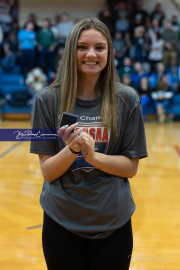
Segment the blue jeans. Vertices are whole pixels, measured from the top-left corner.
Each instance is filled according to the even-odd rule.
[[[32,69],[34,68],[35,62],[35,50],[33,49],[24,49],[21,51],[20,68],[20,72],[22,75],[23,73],[25,77],[27,73],[28,72]]]
[[[39,62],[42,66],[43,64],[47,65],[47,69],[50,70],[54,70],[53,63],[54,52],[52,51],[47,50],[49,49],[42,49],[44,50],[39,50]]]

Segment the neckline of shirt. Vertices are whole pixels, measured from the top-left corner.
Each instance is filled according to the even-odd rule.
[[[101,101],[101,98],[99,97],[93,100],[85,100],[79,99],[77,96],[76,98],[76,104],[80,106],[91,107],[98,105]]]

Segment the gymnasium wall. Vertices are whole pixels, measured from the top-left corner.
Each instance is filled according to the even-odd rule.
[[[104,2],[104,0],[71,0],[19,0],[19,20],[20,26],[22,26],[26,20],[28,16],[29,13],[32,12],[36,14],[37,16],[38,21],[41,21],[44,17],[48,17],[52,19],[53,19],[55,14],[59,13],[60,14],[65,11],[68,11],[71,16],[72,19],[76,21],[77,20],[85,17],[90,16],[96,17],[98,13],[101,9]]]
[[[60,13],[60,14],[64,11],[68,11],[74,21],[88,16],[92,16],[96,17],[102,6],[105,1],[106,0],[51,0],[19,0],[19,22],[22,27],[27,18],[29,13],[32,12],[36,13],[39,23],[45,17],[49,17],[53,19],[55,14]],[[171,0],[144,0],[144,9],[150,12],[153,10],[156,3],[161,3],[168,19],[173,15],[172,14],[180,15],[180,13],[172,2]]]
[[[165,12],[167,19],[170,19],[172,15],[175,15],[180,16],[180,12],[176,7],[171,0],[144,0],[144,9],[149,12],[152,11],[157,3],[161,3],[162,7],[163,7],[163,11]]]

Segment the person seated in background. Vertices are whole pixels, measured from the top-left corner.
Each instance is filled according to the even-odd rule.
[[[156,66],[156,70],[153,72],[149,78],[150,87],[153,89],[155,88],[160,79],[161,79],[162,75],[166,74],[167,76],[167,81],[169,86],[172,86],[172,77],[171,73],[170,73],[165,70],[165,66],[162,62],[158,62]]]
[[[134,85],[131,81],[131,77],[130,74],[126,73],[124,74],[122,74],[121,79],[123,84],[127,85],[133,88],[137,87],[135,85],[135,83]]]
[[[68,13],[67,12],[63,12],[65,13],[62,13],[61,17],[61,21],[57,26],[59,33],[59,41],[60,45],[65,45],[67,37],[71,29],[74,24],[73,21],[70,20],[70,17]]]
[[[155,108],[156,106],[157,116],[160,123],[161,123],[165,122],[166,114],[166,110],[170,104],[170,101],[173,96],[173,91],[172,86],[171,88],[168,84],[167,74],[163,74],[159,81],[157,82],[155,90],[151,94],[151,96],[154,102]]]
[[[5,71],[6,70],[12,71],[14,68],[16,64],[16,62],[18,55],[19,50],[18,46],[19,46],[16,33],[12,32],[11,31],[7,39],[4,43],[4,54],[5,54],[1,62],[2,67]]]
[[[139,62],[135,62],[134,65],[134,71],[131,75],[131,79],[132,83],[134,83],[137,89],[138,88],[140,87],[140,81],[142,77],[147,77],[148,79],[149,75],[149,74],[144,71],[143,65]]]
[[[156,5],[154,11],[151,13],[150,17],[151,21],[156,18],[159,22],[159,23],[160,28],[163,24],[163,21],[165,17],[165,15],[162,9],[162,7],[160,3],[159,3],[157,4]]]
[[[146,77],[141,77],[140,81],[140,85],[138,89],[137,87],[137,90],[141,98],[142,109],[144,120],[148,119],[147,118],[147,112],[148,108],[152,103],[151,94],[153,90],[150,88],[148,78]]]
[[[53,61],[55,45],[55,38],[53,33],[50,28],[51,27],[49,18],[45,18],[43,21],[42,28],[38,32],[37,38],[39,55],[39,64],[41,65],[45,64],[48,68],[50,70],[54,70]]]
[[[25,28],[18,31],[18,39],[20,47],[21,52],[20,63],[20,73],[24,75],[25,78],[28,71],[29,72],[33,67],[34,69],[35,61],[35,57],[36,39],[36,33],[34,30],[34,23],[30,21],[29,21],[25,24]]]
[[[122,77],[123,74],[130,74],[134,72],[134,68],[132,64],[132,60],[128,57],[125,57],[123,61],[123,63],[122,67],[119,67],[117,71],[118,71],[119,76]]]
[[[28,73],[25,82],[28,86],[29,93],[30,93],[32,97],[34,97],[36,93],[40,91],[42,89],[47,86],[47,77],[45,73],[44,73],[42,68],[38,67],[36,67],[29,72]]]
[[[172,75],[173,74],[175,74],[175,70],[177,59],[178,41],[178,33],[172,30],[172,25],[171,21],[167,21],[165,24],[165,28],[161,35],[161,36],[164,41],[164,49],[163,62],[165,66],[171,65],[170,66]]]
[[[118,60],[121,67],[123,59],[126,57],[127,46],[124,38],[123,37],[121,32],[115,32],[115,34],[113,40],[112,39],[114,50],[115,48],[115,56]]]
[[[104,4],[103,6],[103,10],[98,14],[98,18],[106,25],[109,30],[111,34],[111,37],[114,33],[114,19],[112,15],[112,13],[108,4]]]
[[[153,35],[151,35],[150,42],[150,48],[148,56],[149,62],[150,60],[151,68],[151,75],[156,69],[156,67],[159,62],[162,62],[163,58],[163,54],[164,42],[160,35],[161,34],[157,32],[156,34],[155,31]]]

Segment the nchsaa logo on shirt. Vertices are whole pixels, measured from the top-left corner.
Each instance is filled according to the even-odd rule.
[[[80,128],[82,127],[84,132],[86,132],[93,137],[93,138],[95,142],[95,151],[101,153],[106,154],[108,146],[110,135],[110,133],[107,127],[105,127],[104,123],[100,122],[101,123],[92,122],[94,123],[79,123],[77,127]],[[70,167],[72,171],[80,169],[85,171],[88,172],[94,169],[94,167],[85,160],[81,152],[76,159]]]

